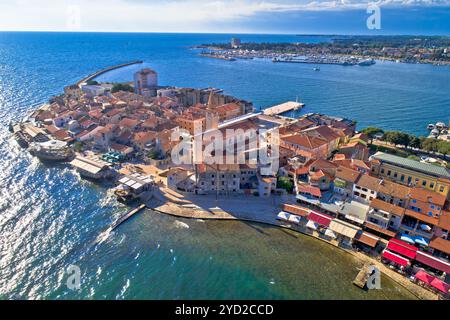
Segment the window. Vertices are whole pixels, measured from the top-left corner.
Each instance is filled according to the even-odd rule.
[[[390,176],[391,174],[391,170],[388,170],[387,175]]]
[[[412,178],[410,175],[407,180],[408,184],[410,184],[412,180]]]
[[[400,182],[401,180],[403,183],[405,176],[402,174],[400,178]]]
[[[397,178],[397,172],[394,173],[394,178]]]
[[[430,182],[430,188],[434,188],[434,183],[432,182]]]
[[[444,192],[444,186],[440,186],[439,192]]]
[[[383,169],[381,169],[381,174],[384,174],[385,172],[385,170]]]
[[[422,186],[424,186],[425,187],[427,183],[427,181],[425,180],[422,181]]]
[[[416,199],[411,199],[413,200],[410,202],[415,203],[418,201]]]
[[[434,210],[435,208],[436,207],[432,204],[431,203],[430,208]]]

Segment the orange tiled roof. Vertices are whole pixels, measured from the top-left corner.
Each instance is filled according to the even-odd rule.
[[[373,199],[371,202],[370,206],[375,209],[380,210],[402,217],[405,211],[405,208],[400,207],[378,199]]]

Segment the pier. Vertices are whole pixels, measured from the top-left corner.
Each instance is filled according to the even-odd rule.
[[[130,211],[125,215],[115,222],[111,227],[111,231],[115,230],[116,229],[121,225],[124,223],[133,216],[135,215],[147,207],[146,206],[145,204],[141,204],[141,205],[134,209]]]
[[[95,78],[103,74],[113,70],[132,65],[137,64],[141,64],[144,62],[140,60],[136,61],[134,61],[118,65],[109,67],[96,72],[84,78],[76,83],[76,84],[80,88],[82,84],[94,79]]]
[[[278,105],[273,106],[263,110],[263,114],[266,115],[272,116],[281,114],[289,111],[294,110],[294,111],[302,108],[306,105],[302,103],[289,101]]]

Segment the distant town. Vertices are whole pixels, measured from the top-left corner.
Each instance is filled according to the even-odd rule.
[[[450,37],[436,36],[319,36],[325,39],[318,43],[304,43],[300,42],[290,43],[246,43],[237,38],[232,39],[231,43],[217,43],[205,44],[195,48],[204,50],[200,55],[227,60],[263,58],[269,58],[276,62],[313,63],[317,64],[368,65],[373,64],[375,60],[386,60],[409,63],[427,63],[441,65],[450,65]]]
[[[318,238],[344,250],[365,262],[366,266],[375,264],[384,273],[423,299],[448,299],[450,272],[450,172],[444,162],[437,164],[373,150],[373,141],[377,139],[376,130],[357,132],[355,120],[314,113],[308,113],[299,117],[287,117],[288,112],[308,107],[297,101],[286,101],[257,113],[251,102],[227,95],[217,88],[194,89],[159,85],[157,71],[146,68],[137,72],[132,83],[111,84],[97,82],[92,76],[76,85],[65,87],[64,94],[52,98],[50,102],[41,106],[22,122],[9,126],[19,144],[43,161],[66,161],[83,178],[99,182],[110,178],[115,184],[114,193],[118,201],[133,206],[133,210],[116,223],[115,228],[146,206],[158,212],[188,218],[254,221],[291,229]],[[192,144],[200,128],[201,134],[220,131],[223,135],[222,145],[227,145],[237,154],[237,141],[228,132],[263,132],[266,140],[277,137],[277,153],[273,147],[267,151],[267,156],[278,163],[277,171],[269,175],[258,159],[251,159],[246,147],[242,163],[173,163],[173,151],[181,142]],[[365,287],[368,276],[365,266],[355,278],[355,286]],[[345,54],[359,53],[371,57],[375,51],[366,52],[364,42]],[[298,46],[324,53],[325,45]],[[335,54],[340,45],[331,45],[327,52]],[[254,138],[251,133],[243,143],[247,148]],[[398,59],[404,59],[407,53],[400,48]],[[262,149],[265,141],[257,140],[256,149]],[[247,48],[234,39],[234,46]],[[449,128],[444,124],[439,132]]]

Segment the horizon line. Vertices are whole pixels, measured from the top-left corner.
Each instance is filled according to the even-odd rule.
[[[10,32],[17,33],[81,33],[114,33],[131,34],[135,33],[144,34],[205,34],[230,35],[234,34],[243,35],[280,35],[303,36],[375,36],[423,36],[446,37],[450,38],[450,35],[444,34],[428,34],[406,33],[387,33],[383,34],[379,33],[378,34],[362,33],[309,33],[269,32],[246,32],[242,31],[238,32],[210,32],[188,31],[120,31],[90,30],[0,30],[0,33]]]

